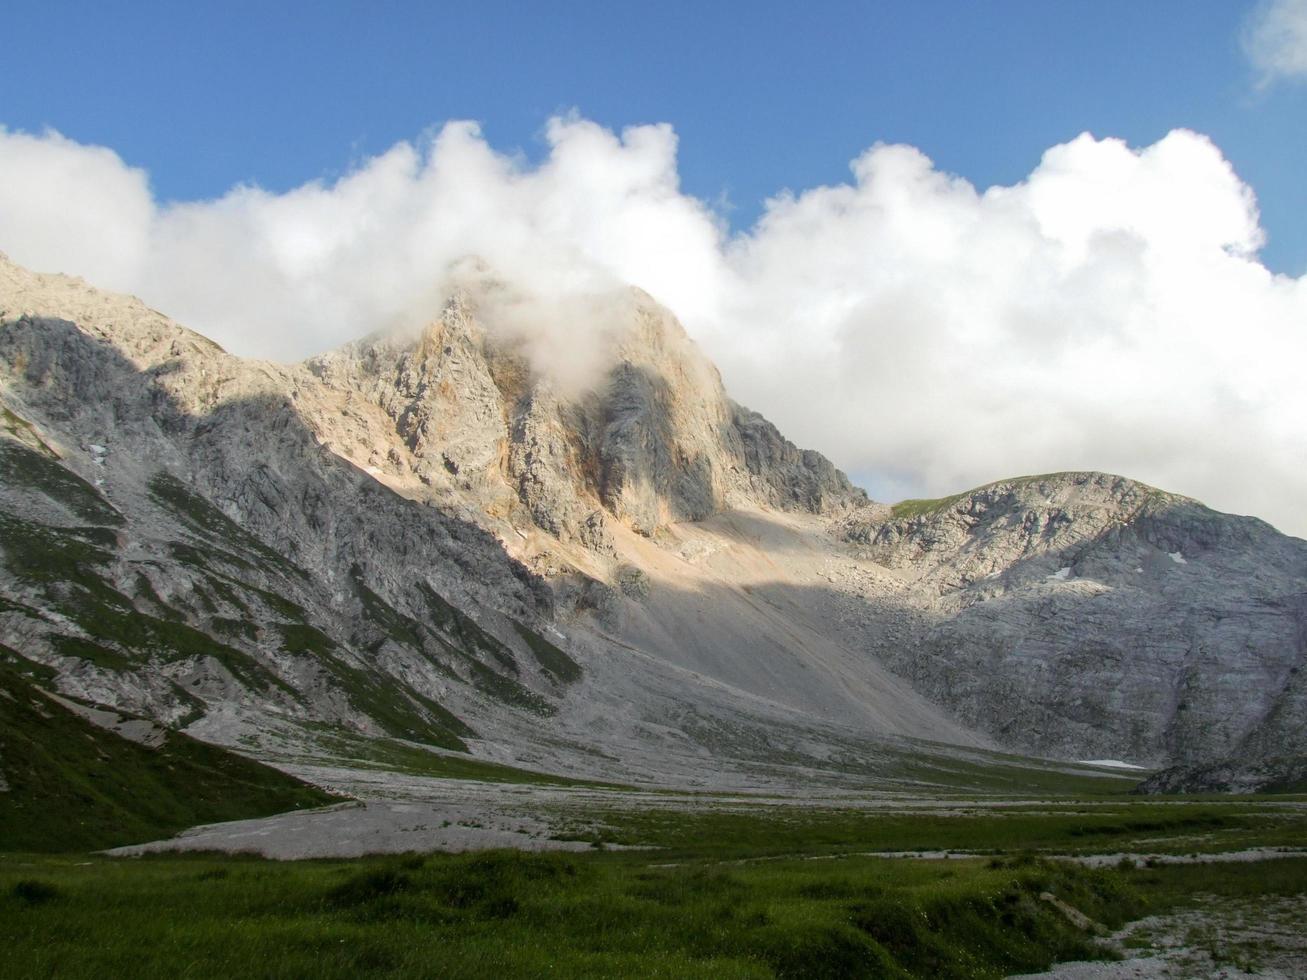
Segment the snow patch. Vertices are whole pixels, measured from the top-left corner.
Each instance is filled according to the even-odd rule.
[[[1131,770],[1145,770],[1145,767],[1114,759],[1101,759],[1097,760],[1081,760],[1079,764],[1111,768]]]
[[[1177,551],[1168,554],[1171,560],[1177,564],[1187,564],[1186,560],[1183,556],[1181,552]]]
[[[1057,571],[1047,576],[1050,579],[1065,580],[1070,576],[1072,569],[1069,565],[1061,568]]]

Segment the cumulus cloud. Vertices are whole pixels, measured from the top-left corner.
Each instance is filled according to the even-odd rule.
[[[402,142],[332,185],[314,181],[280,195],[244,185],[215,200],[161,206],[150,197],[146,176],[105,148],[82,146],[52,132],[38,137],[0,130],[0,245],[14,260],[35,268],[83,275],[100,286],[133,292],[237,352],[278,359],[295,359],[366,333],[429,318],[443,297],[449,268],[472,254],[512,278],[516,287],[547,305],[583,294],[598,294],[637,279],[651,289],[678,297],[709,289],[716,254],[716,219],[702,204],[678,192],[676,137],[669,126],[642,126],[618,136],[584,119],[552,119],[545,133],[552,151],[545,163],[532,169],[489,148],[475,123],[451,122],[421,147]]]
[[[1263,0],[1254,11],[1247,22],[1243,36],[1244,50],[1260,76],[1259,81],[1263,87],[1279,79],[1307,78],[1307,0]]]
[[[855,182],[774,201],[756,230],[731,244],[730,263],[745,287],[725,324],[728,334],[762,338],[752,353],[734,349],[721,336],[712,344],[741,397],[777,409],[790,431],[820,446],[883,492],[943,492],[1018,473],[1089,467],[1120,472],[1233,509],[1263,514],[1300,533],[1307,529],[1294,501],[1307,485],[1298,472],[1307,458],[1307,437],[1295,430],[1307,415],[1307,399],[1295,375],[1307,348],[1307,281],[1273,276],[1255,258],[1261,239],[1254,198],[1208,139],[1179,130],[1144,150],[1086,136],[1049,150],[1025,182],[982,192],[935,169],[919,151],[899,145],[873,148],[853,163]]]
[[[1086,135],[1048,150],[1025,181],[983,190],[940,170],[912,146],[875,145],[853,162],[850,182],[777,196],[752,230],[731,235],[717,212],[679,190],[675,133],[667,126],[638,126],[616,134],[577,116],[550,121],[547,157],[535,166],[490,148],[473,123],[450,123],[422,144],[402,143],[333,184],[311,183],[281,195],[241,186],[217,200],[164,206],[150,198],[147,178],[103,148],[81,146],[58,136],[0,132],[0,248],[30,267],[83,274],[98,284],[135,293],[241,354],[298,358],[374,330],[429,319],[443,297],[449,269],[472,254],[513,283],[512,301],[493,313],[560,369],[577,364],[620,309],[611,304],[619,283],[638,284],[674,310],[721,368],[733,396],[768,415],[795,441],[824,451],[883,499],[951,492],[1004,476],[1082,467],[1118,472],[1307,534],[1300,501],[1307,495],[1307,395],[1299,377],[1307,352],[1307,280],[1273,275],[1257,259],[1263,238],[1254,196],[1208,138],[1180,130],[1143,149]]]
[[[59,269],[70,268],[92,280],[121,286],[133,283],[146,258],[155,212],[145,172],[128,166],[110,149],[81,145],[52,131],[38,136],[0,129],[0,240],[12,243],[16,259],[37,268]]]

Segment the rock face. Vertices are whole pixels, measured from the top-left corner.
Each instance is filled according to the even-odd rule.
[[[1205,765],[1172,767],[1146,779],[1134,792],[1144,795],[1187,793],[1307,793],[1307,755],[1266,758],[1252,761],[1229,759]]]
[[[855,514],[838,524],[838,535],[862,556],[911,576],[912,625],[876,651],[921,691],[1008,745],[1068,755],[1110,749],[1117,757],[1148,761],[1216,758],[1236,751],[1254,754],[1307,748],[1307,544],[1254,519],[1218,514],[1196,502],[1122,478],[1093,473],[1067,473],[1002,482],[942,501],[903,503],[885,518],[866,520]]]
[[[1304,749],[1307,709],[1307,543],[1121,478],[1077,473],[1003,482],[943,501],[874,505],[820,454],[796,448],[762,417],[729,401],[718,375],[669,314],[636,289],[611,301],[600,354],[581,383],[538,367],[538,351],[487,315],[503,285],[471,278],[422,332],[373,336],[295,366],[240,360],[141,304],[60,276],[35,275],[0,259],[0,645],[56,672],[60,689],[226,741],[324,731],[391,736],[518,759],[689,759],[736,751],[826,754],[830,738],[902,736],[1076,758],[1113,757],[1151,764]]]
[[[670,315],[638,290],[629,296],[627,322],[613,332],[609,365],[591,387],[574,394],[562,394],[548,376],[536,371],[520,343],[491,333],[476,319],[476,287],[457,294],[440,317],[414,341],[387,337],[369,339],[307,362],[307,370],[332,390],[381,409],[393,430],[388,441],[401,443],[398,452],[369,451],[369,461],[403,479],[413,476],[446,497],[462,497],[483,511],[531,523],[559,539],[602,552],[611,548],[607,525],[613,520],[647,538],[671,523],[700,520],[731,507],[754,506],[828,515],[844,513],[867,503],[866,496],[820,454],[798,450],[761,417],[729,401],[717,373]],[[310,416],[322,431],[340,428],[321,416]]]
[[[241,361],[132,300],[106,296],[78,283],[0,266],[0,370],[5,438],[0,441],[0,515],[5,563],[0,641],[26,657],[57,666],[65,691],[178,724],[217,724],[234,707],[297,721],[317,721],[456,747],[475,730],[443,705],[464,688],[480,699],[548,712],[546,693],[559,687],[532,655],[531,627],[549,608],[548,590],[483,529],[397,494],[327,448],[296,407],[298,399],[321,395],[303,369]]]

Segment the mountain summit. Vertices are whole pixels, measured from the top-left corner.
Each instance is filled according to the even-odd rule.
[[[575,330],[577,356],[560,353],[568,322],[551,322],[552,347],[542,348],[530,318],[568,314],[534,306],[487,276],[470,277],[422,331],[373,336],[295,366],[241,360],[134,300],[0,262],[0,597],[0,640],[12,654],[54,669],[62,691],[155,718],[212,741],[284,747],[382,735],[585,774],[702,780],[705,757],[718,778],[756,786],[758,761],[823,766],[838,756],[888,753],[906,737],[959,747],[1015,749],[1069,759],[1112,757],[1154,764],[1306,749],[1307,543],[1122,478],[1083,472],[1005,481],[945,500],[874,504],[822,455],[794,447],[767,420],[729,400],[716,371],[667,311],[637,289],[603,297],[582,312],[600,327]]]
[[[603,307],[621,319],[605,325],[600,351],[577,351],[592,364],[585,386],[562,385],[533,359],[530,343],[509,330],[488,328],[478,312],[482,304],[493,306],[503,285],[461,287],[438,318],[415,339],[390,336],[369,339],[311,360],[305,366],[330,392],[343,393],[357,409],[340,421],[326,413],[312,417],[315,428],[329,433],[345,455],[367,449],[364,464],[398,487],[468,503],[515,526],[534,525],[565,544],[575,542],[599,554],[613,550],[609,526],[615,523],[649,538],[665,527],[745,506],[834,515],[867,503],[865,495],[820,454],[798,450],[762,417],[729,401],[717,372],[667,311],[637,289],[608,300]],[[354,417],[366,415],[369,429],[361,433],[347,429]]]

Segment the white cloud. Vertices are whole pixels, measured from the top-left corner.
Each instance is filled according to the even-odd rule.
[[[1262,239],[1255,199],[1209,139],[1181,130],[1142,150],[1085,135],[1049,150],[1024,182],[983,191],[942,172],[911,146],[874,146],[853,162],[851,182],[775,198],[753,230],[730,237],[717,213],[678,189],[675,134],[666,126],[635,127],[618,135],[575,116],[548,124],[549,155],[535,167],[492,150],[472,123],[450,123],[424,145],[399,144],[335,184],[312,183],[280,195],[242,186],[218,200],[162,207],[150,198],[146,178],[107,150],[0,130],[0,248],[30,267],[82,274],[101,285],[131,291],[239,353],[285,358],[302,356],[374,330],[431,316],[451,264],[473,253],[539,299],[537,306],[499,311],[519,331],[536,316],[534,347],[561,367],[588,345],[608,314],[590,299],[622,281],[640,285],[676,311],[720,366],[734,396],[768,415],[795,441],[821,450],[879,490],[932,496],[1013,474],[1085,467],[1120,472],[1307,534],[1300,501],[1307,496],[1307,395],[1299,377],[1307,354],[1307,280],[1273,275],[1256,259]]]
[[[1279,79],[1307,78],[1307,0],[1263,0],[1254,11],[1245,26],[1243,37],[1244,50],[1259,75],[1260,84],[1264,87]]]
[[[735,307],[704,335],[738,396],[771,412],[791,436],[821,448],[846,467],[913,492],[942,493],[1012,474],[1075,468],[1106,469],[1194,495],[1225,508],[1263,514],[1300,533],[1307,531],[1296,500],[1306,488],[1307,434],[1293,431],[1307,415],[1307,398],[1296,375],[1307,354],[1307,281],[1272,276],[1254,257],[1261,238],[1254,199],[1209,140],[1181,130],[1142,150],[1085,136],[1051,149],[1024,183],[982,192],[936,171],[917,150],[877,146],[854,162],[855,182],[773,202],[758,229],[732,244],[729,263],[740,285]],[[730,342],[733,337],[759,340],[752,352]]]
[[[400,143],[331,186],[314,181],[281,195],[239,186],[218,200],[162,206],[152,201],[144,173],[127,167],[111,150],[80,145],[52,132],[39,137],[0,130],[0,246],[16,261],[38,269],[79,274],[102,286],[135,293],[235,351],[290,360],[388,326],[425,320],[439,304],[450,265],[475,254],[528,291],[553,301],[637,280],[653,291],[685,300],[710,293],[718,254],[716,216],[678,190],[675,135],[669,126],[639,126],[617,136],[586,120],[552,119],[546,133],[552,153],[540,167],[530,169],[490,149],[474,123],[450,122],[425,146]]]
[[[72,269],[94,281],[121,287],[132,283],[145,258],[154,217],[154,206],[144,171],[127,167],[112,150],[82,145],[49,131],[38,137],[0,127],[0,241],[13,242],[14,258],[36,268]]]

